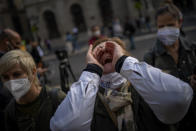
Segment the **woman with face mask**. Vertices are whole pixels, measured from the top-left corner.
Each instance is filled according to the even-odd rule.
[[[160,7],[156,13],[156,21],[158,30],[157,33],[157,39],[156,43],[150,51],[144,55],[144,61],[153,66],[159,68],[165,72],[166,72],[176,77],[177,77],[186,82],[189,83],[194,90],[196,89],[196,75],[194,72],[194,68],[196,68],[196,43],[191,41],[187,39],[182,35],[180,31],[182,24],[182,14],[178,8],[170,1],[166,1],[164,5]],[[196,130],[196,127],[193,121],[195,121],[196,119],[196,115],[191,114],[193,115],[187,115],[185,118],[187,122],[180,124],[185,127],[180,127],[180,125],[178,130]],[[193,112],[190,110],[196,110],[196,108],[192,106],[191,107],[189,112]],[[196,100],[193,100],[193,104],[194,102]]]
[[[55,113],[50,122],[50,126],[52,131],[108,131],[169,131],[170,127],[169,125],[177,122],[183,118],[189,107],[192,97],[192,89],[188,84],[168,74],[164,73],[160,70],[151,66],[132,57],[126,52],[124,43],[119,38],[105,38],[97,40],[93,45],[90,45],[89,50],[86,57],[88,65],[84,70],[79,80],[71,86],[70,91]]]
[[[0,74],[4,87],[8,89],[14,98],[10,102],[5,110],[5,126],[7,131],[33,131],[38,130],[49,131],[49,121],[51,116],[52,116],[61,100],[66,96],[62,91],[56,89],[50,90],[45,88],[40,85],[38,80],[35,62],[34,61],[30,54],[24,51],[18,50],[14,50],[6,53],[0,60]],[[56,92],[53,95],[52,92]]]
[[[95,41],[103,37],[102,33],[101,35],[101,30],[99,26],[95,25],[91,27],[91,37],[88,42],[89,45],[93,44]]]

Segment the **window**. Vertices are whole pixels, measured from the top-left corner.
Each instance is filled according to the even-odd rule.
[[[57,26],[55,16],[53,12],[48,10],[49,11],[45,11],[44,14],[43,14],[47,29],[48,29],[48,32],[49,38],[54,39],[52,38],[56,38],[60,36]]]
[[[80,5],[78,4],[73,4],[70,8],[71,13],[72,15],[73,21],[75,25],[79,30],[79,31],[84,32],[82,31],[86,31],[86,26],[83,14],[83,11]]]
[[[111,25],[113,17],[113,13],[111,5],[111,1],[109,0],[99,0],[98,3],[100,10],[102,18],[102,20],[105,26],[107,26]]]

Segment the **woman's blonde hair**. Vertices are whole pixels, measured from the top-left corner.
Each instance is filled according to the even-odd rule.
[[[39,81],[37,75],[35,76],[34,81],[33,78],[33,70],[37,69],[36,68],[36,65],[32,57],[28,52],[20,50],[13,50],[6,53],[6,54],[1,57],[0,62],[0,75],[1,75],[8,71],[9,71],[12,67],[13,69],[16,64],[19,64],[23,70],[27,73],[29,79],[30,79],[33,80],[33,85],[34,83],[37,86],[39,86]]]

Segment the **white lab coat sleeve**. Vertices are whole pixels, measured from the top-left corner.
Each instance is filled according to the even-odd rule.
[[[71,87],[66,97],[59,106],[56,111],[53,117],[51,118],[50,123],[50,127],[52,131],[90,131],[90,127],[93,115],[94,109],[94,105],[99,84],[100,78],[97,74],[86,71],[83,71],[79,80],[79,81],[74,83]]]
[[[144,62],[138,62],[138,60],[132,57],[127,57],[124,62],[120,71],[121,75],[128,79],[136,90],[143,98],[145,101],[150,107],[156,116],[159,120],[166,124],[171,124],[175,123],[179,121],[184,117],[187,112],[193,97],[193,92],[192,88],[188,84],[173,76],[163,72],[159,69],[153,67],[149,65]]]

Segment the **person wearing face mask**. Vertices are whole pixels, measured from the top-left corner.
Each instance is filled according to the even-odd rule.
[[[10,29],[5,29],[0,31],[0,58],[7,52],[14,49],[18,49],[20,47],[21,39],[20,35],[16,32]],[[0,78],[0,119],[1,117],[0,122],[0,129],[3,130],[4,130],[4,110],[7,105],[11,99],[12,97],[12,96],[6,88],[3,88],[2,82]]]
[[[88,43],[90,45],[94,43],[94,42],[100,38],[104,37],[103,36],[101,33],[100,27],[96,25],[95,25],[91,27],[91,33],[92,35]]]
[[[83,71],[79,80],[71,86],[67,96],[60,105],[52,118],[50,122],[50,127],[52,131],[120,131],[169,131],[170,127],[169,125],[177,122],[183,118],[188,109],[193,96],[192,97],[193,92],[191,87],[186,83],[175,77],[165,73],[160,70],[149,65],[144,62],[140,62],[127,54],[124,43],[119,38],[103,38],[98,40],[93,45],[90,45],[86,58],[88,63],[86,68]]]
[[[37,74],[35,62],[30,54],[24,51],[18,50],[12,50],[3,55],[0,60],[0,74],[4,87],[8,89],[13,96],[13,98],[8,105],[5,110],[5,125],[6,131],[49,131],[49,122],[51,117],[55,111],[58,105],[64,99],[65,95],[61,90],[55,89],[51,89],[41,86],[38,79]]]
[[[194,68],[196,68],[196,43],[185,38],[180,32],[180,31],[182,24],[182,14],[178,8],[173,4],[172,3],[167,1],[163,6],[159,8],[156,14],[156,19],[158,31],[157,34],[157,39],[156,43],[150,51],[144,55],[144,61],[153,66],[159,68],[165,72],[166,72],[174,76],[179,78],[184,81],[190,84],[193,89],[195,94],[196,84],[196,75],[194,72]],[[191,130],[196,130],[196,127],[194,122],[196,119],[196,115],[195,109],[196,111],[195,102],[195,96],[193,100],[193,101],[188,113],[187,114],[183,121],[178,124],[176,130],[182,131],[186,130],[193,131]]]
[[[112,25],[113,37],[116,37],[123,38],[123,28],[121,24],[120,20],[118,17],[114,18],[113,22],[112,23]]]

